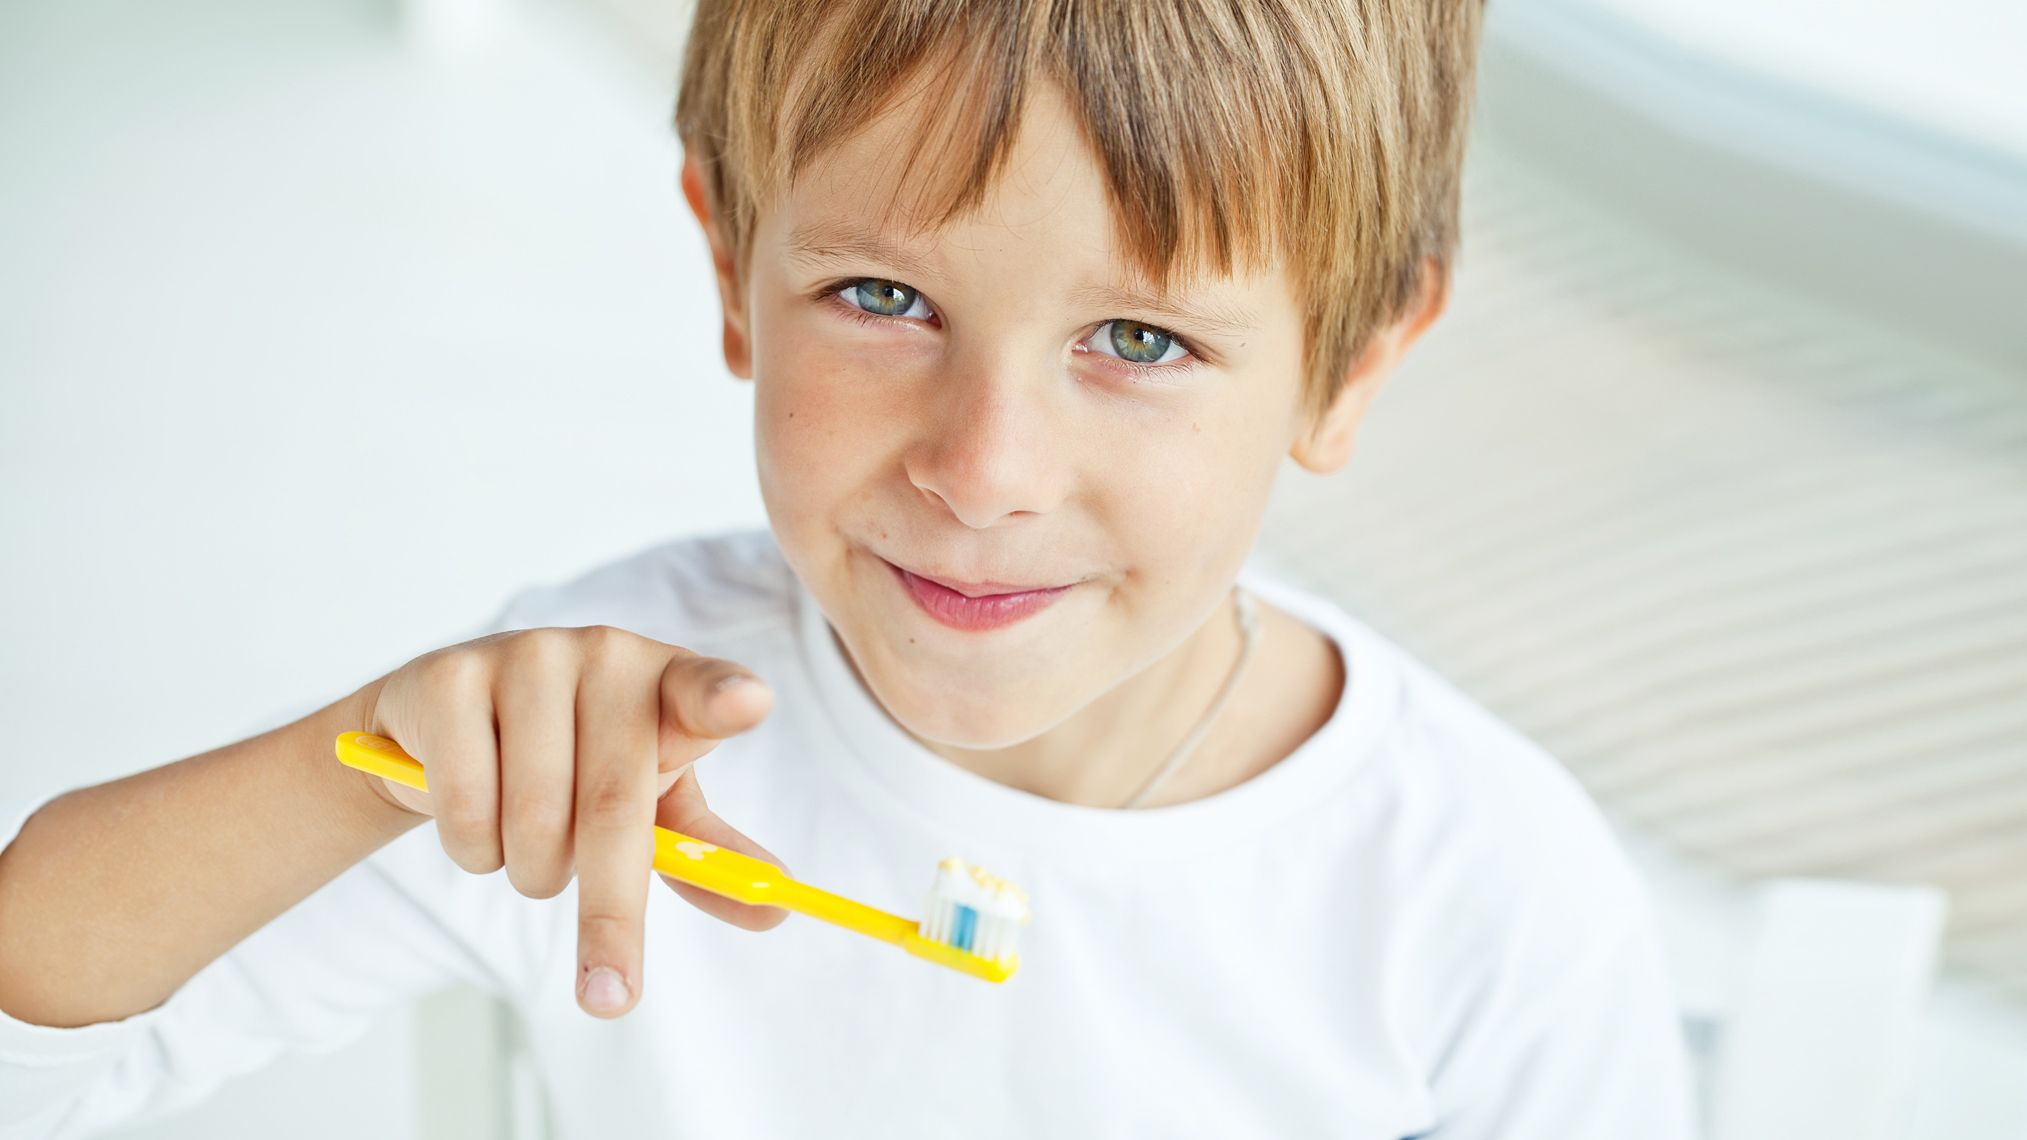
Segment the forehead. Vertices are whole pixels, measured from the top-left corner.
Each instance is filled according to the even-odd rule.
[[[1019,129],[989,175],[979,179],[966,145],[965,122],[927,92],[919,89],[900,99],[856,132],[809,159],[788,188],[784,203],[797,217],[797,244],[844,248],[877,232],[888,242],[912,247],[947,243],[952,238],[988,241],[998,230],[1010,241],[1073,232],[1112,251],[1121,239],[1103,174],[1062,98],[1052,91],[1037,91]]]
[[[1078,300],[1100,308],[1143,308],[1190,299],[1189,312],[1201,332],[1238,331],[1257,323],[1250,306],[1219,302],[1217,295],[1283,284],[1279,267],[1269,264],[1227,269],[1173,259],[1154,273],[1114,204],[1106,176],[1075,115],[1059,89],[1046,85],[1036,90],[1002,163],[972,202],[951,211],[952,182],[968,177],[961,120],[953,121],[926,93],[912,93],[850,137],[811,159],[772,212],[778,216],[761,228],[779,235],[785,255],[814,271],[829,266],[874,265],[915,280],[934,280],[964,267],[994,271],[1008,254],[1042,255]]]

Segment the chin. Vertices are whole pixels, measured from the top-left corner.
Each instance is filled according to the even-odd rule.
[[[866,681],[882,705],[903,728],[919,738],[948,747],[984,751],[1014,746],[1036,737],[1074,714],[1082,704],[1067,692],[1037,692],[1031,683],[1010,683],[1000,678],[953,676],[946,671],[916,673],[905,669],[883,676],[881,669],[866,670]]]

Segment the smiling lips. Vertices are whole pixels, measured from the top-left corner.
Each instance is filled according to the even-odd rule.
[[[1010,589],[990,583],[966,587],[980,592],[968,593],[943,582],[919,575],[889,563],[904,586],[920,607],[937,621],[952,628],[968,631],[984,631],[1011,625],[1047,607],[1072,587],[1066,586],[1031,589]]]

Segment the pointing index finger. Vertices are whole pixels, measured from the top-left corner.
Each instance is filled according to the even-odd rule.
[[[578,750],[574,837],[579,889],[578,990],[580,1005],[593,1016],[616,1017],[630,1009],[641,991],[645,909],[653,856],[652,822],[656,808],[656,726],[659,719],[657,695],[637,672],[629,679],[626,668],[600,661],[592,664],[580,681],[577,711]]]

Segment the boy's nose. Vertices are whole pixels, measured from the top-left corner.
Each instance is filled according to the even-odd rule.
[[[920,435],[904,460],[908,477],[920,491],[943,506],[966,527],[983,529],[1017,516],[1044,514],[1056,508],[1066,496],[1071,479],[1067,464],[1059,462],[1060,434],[1052,429],[1048,379],[1010,374],[1008,369],[981,368],[946,375],[938,383],[937,398],[924,402]]]

